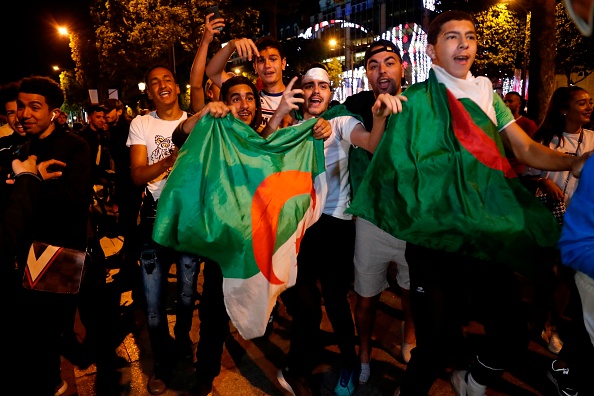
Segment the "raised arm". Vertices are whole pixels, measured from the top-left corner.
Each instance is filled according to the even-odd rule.
[[[216,28],[224,27],[224,19],[220,18],[211,20],[210,18],[215,14],[213,13],[206,15],[204,30],[200,44],[191,68],[190,79],[190,87],[191,107],[193,112],[197,113],[204,107],[205,101],[205,95],[203,87],[203,83],[206,65],[206,61],[208,53],[208,47],[213,40],[215,35],[220,34],[220,31]]]
[[[293,87],[298,78],[296,75],[289,83],[284,91],[279,105],[263,130],[260,135],[265,138],[269,136],[283,124],[283,120],[293,111],[299,109],[299,104],[304,103],[304,99],[297,95],[303,95],[303,90],[299,89],[293,89]]]
[[[513,152],[515,156],[521,163],[537,169],[553,171],[564,171],[571,170],[574,176],[578,178],[585,161],[593,152],[588,152],[579,157],[572,156],[559,152],[553,150],[533,140],[515,123],[511,123],[500,133],[504,146]]]
[[[381,139],[385,130],[387,119],[391,114],[395,114],[402,111],[402,102],[408,99],[401,95],[394,96],[389,94],[380,94],[377,98],[372,108],[373,120],[372,132],[369,132],[359,123],[351,133],[351,140],[352,144],[360,147],[372,153],[374,153]]]
[[[225,81],[230,78],[225,71],[225,67],[232,54],[237,50],[238,56],[244,60],[251,61],[253,56],[259,57],[259,53],[255,44],[251,39],[243,38],[239,39],[234,39],[228,42],[228,44],[217,52],[206,66],[206,75],[212,80],[214,84],[220,88]]]
[[[214,102],[210,102],[198,113],[180,122],[172,134],[172,141],[177,147],[181,147],[200,119],[202,119],[206,114],[210,114],[216,118],[223,118],[230,112],[235,116],[237,115],[234,106],[228,106],[221,102],[216,101]]]

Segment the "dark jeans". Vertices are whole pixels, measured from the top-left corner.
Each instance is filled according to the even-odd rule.
[[[196,355],[197,359],[196,366],[196,373],[199,383],[204,384],[211,384],[214,378],[218,376],[220,372],[224,343],[230,331],[229,321],[230,319],[225,308],[223,292],[223,276],[220,266],[214,262],[206,260],[204,264],[203,277],[204,275],[203,289],[200,301],[199,311],[200,325],[199,340]]]
[[[475,364],[471,370],[473,376],[479,383],[487,385],[491,382],[526,350],[528,342],[528,328],[519,288],[514,272],[504,265],[474,259],[457,254],[425,248],[408,243],[405,256],[410,268],[411,292],[411,302],[417,342],[401,384],[401,395],[427,395],[437,376],[442,375],[452,356],[458,355],[463,341],[462,325],[466,318],[462,313],[470,300],[476,308],[477,320],[484,325],[485,338],[476,357],[483,364]]]
[[[355,223],[351,220],[342,220],[323,214],[320,219],[305,232],[298,255],[298,270],[296,284],[283,293],[282,298],[292,316],[291,339],[290,348],[287,359],[287,367],[303,376],[309,376],[317,364],[322,348],[320,344],[321,334],[320,328],[322,317],[322,299],[338,345],[344,367],[354,368],[357,361],[353,318],[347,296],[354,274],[353,260],[355,235]],[[318,287],[318,281],[322,290]]]
[[[179,348],[191,346],[189,335],[195,303],[197,279],[199,273],[201,258],[195,255],[174,251],[157,244],[152,239],[153,218],[145,216],[142,220],[140,226],[143,237],[143,243],[140,256],[141,274],[146,305],[146,314],[149,334],[154,361],[162,367],[170,366],[172,355],[172,341],[169,330],[166,308],[169,269],[174,261],[177,263],[176,322],[174,329],[175,339]]]

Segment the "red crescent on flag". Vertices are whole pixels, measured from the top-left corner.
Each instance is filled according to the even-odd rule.
[[[311,196],[313,206],[315,207],[315,191],[313,187],[312,173],[293,170],[273,174],[266,178],[258,187],[254,195],[252,203],[252,241],[255,260],[258,267],[267,280],[272,284],[280,285],[286,282],[279,279],[274,272],[272,265],[272,259],[275,244],[280,213],[285,203],[290,199],[298,195],[307,194]],[[297,251],[301,240],[302,234],[297,239]]]
[[[502,171],[507,178],[513,178],[518,176],[509,163],[506,157],[501,154],[495,142],[479,127],[475,124],[469,114],[463,106],[453,95],[449,90],[446,90],[452,119],[452,127],[456,136],[463,147],[467,150],[480,162],[486,166],[496,170]]]

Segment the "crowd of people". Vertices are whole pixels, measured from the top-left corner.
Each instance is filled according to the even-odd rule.
[[[12,132],[0,140],[2,220],[0,230],[2,291],[11,320],[10,334],[21,346],[8,370],[14,381],[26,383],[29,394],[59,396],[69,387],[60,374],[61,355],[80,367],[97,364],[97,394],[117,394],[119,360],[106,290],[106,259],[100,245],[101,221],[91,210],[99,199],[96,185],[109,189],[111,210],[118,214],[118,230],[124,241],[118,263],[144,309],[154,363],[146,388],[151,395],[164,394],[173,377],[177,359],[195,358],[196,383],[189,394],[208,396],[219,373],[230,319],[224,303],[222,266],[210,258],[165,247],[152,240],[158,203],[181,148],[205,116],[238,118],[263,140],[313,119],[311,134],[323,143],[327,193],[321,216],[299,239],[296,282],[279,296],[291,317],[290,348],[278,375],[279,385],[292,395],[313,395],[309,379],[320,360],[320,328],[324,305],[340,355],[340,375],[333,391],[336,396],[350,396],[376,372],[372,372],[372,333],[381,293],[389,287],[389,271],[394,267],[402,301],[402,359],[408,366],[393,395],[425,395],[447,368],[453,369],[451,380],[456,395],[484,395],[504,372],[519,362],[535,331],[557,357],[542,368],[562,395],[588,394],[594,390],[588,376],[594,365],[594,269],[592,255],[592,185],[594,132],[591,128],[592,98],[585,89],[575,86],[555,89],[541,125],[523,116],[524,100],[516,91],[499,97],[489,80],[469,73],[478,49],[474,18],[463,11],[448,11],[438,15],[429,26],[427,52],[433,63],[428,80],[403,88],[404,70],[400,50],[392,41],[376,40],[366,50],[364,63],[371,90],[352,95],[343,104],[332,103],[332,85],[324,64],[315,63],[285,85],[283,77],[286,61],[281,44],[272,37],[233,39],[207,62],[208,48],[226,22],[207,14],[203,36],[190,73],[191,110],[180,108],[180,89],[174,72],[166,65],[150,65],[144,80],[154,110],[130,120],[121,101],[113,98],[87,108],[88,124],[75,130],[68,125],[63,111],[64,93],[57,82],[42,76],[27,77],[3,87],[1,109]],[[61,294],[23,288],[22,281],[33,241],[87,252],[84,276],[78,294]],[[465,355],[463,326],[470,318],[484,324],[486,342],[469,356]],[[176,322],[172,335],[167,322],[167,277],[172,262],[177,265]],[[225,71],[226,62],[234,54],[253,63],[261,88],[248,79]],[[198,275],[203,264],[204,285],[199,307],[200,329],[192,329]],[[530,278],[536,300],[527,313],[518,277]],[[564,204],[568,211],[556,216],[537,197]],[[76,311],[87,333],[81,342],[73,332]],[[26,379],[32,355],[35,362],[36,381]],[[346,296],[354,288],[357,303],[353,312]],[[190,334],[199,331],[195,357]]]

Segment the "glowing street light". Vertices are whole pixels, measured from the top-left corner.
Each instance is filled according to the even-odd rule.
[[[58,27],[58,31],[60,35],[65,36],[69,36],[69,32],[67,28],[65,27],[60,27],[62,26]]]
[[[146,89],[146,84],[143,82],[139,82],[138,84],[138,88],[143,95]]]
[[[331,50],[334,50],[337,44],[337,40],[333,38],[329,40],[329,44],[331,48]]]

